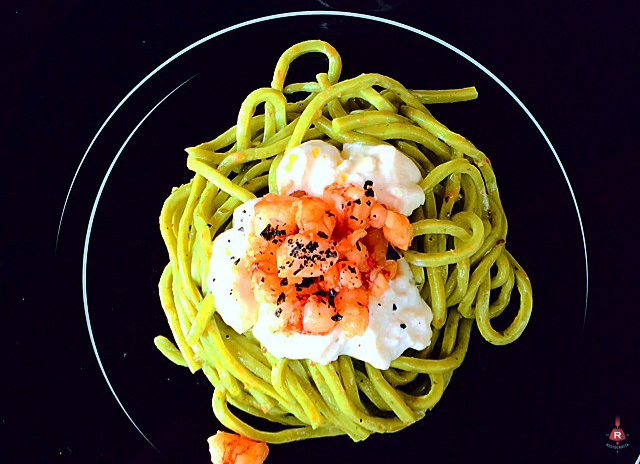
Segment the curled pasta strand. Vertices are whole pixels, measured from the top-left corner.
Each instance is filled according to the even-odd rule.
[[[271,88],[263,88],[255,90],[248,95],[242,104],[238,114],[238,122],[236,131],[237,149],[242,150],[251,147],[251,125],[248,123],[254,115],[257,105],[264,102],[266,110],[265,114],[264,133],[265,140],[274,135],[276,131],[282,130],[286,125],[286,103],[286,99],[282,93]]]
[[[331,84],[338,83],[342,68],[342,61],[340,56],[336,49],[326,42],[318,40],[307,40],[294,45],[283,52],[276,65],[271,85],[273,89],[283,92],[284,83],[289,67],[293,60],[305,54],[315,52],[325,54],[329,61],[328,75],[328,79]],[[303,90],[299,85],[292,90],[290,87],[288,93]],[[313,84],[310,89],[305,88],[304,91],[315,91]]]

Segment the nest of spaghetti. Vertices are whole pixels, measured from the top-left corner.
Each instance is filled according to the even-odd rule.
[[[327,42],[312,40],[293,45],[278,60],[270,87],[251,91],[240,107],[237,124],[211,141],[188,149],[187,166],[196,173],[190,182],[174,189],[162,207],[160,227],[170,258],[159,282],[160,299],[174,340],[158,335],[155,345],[171,360],[194,373],[201,369],[214,387],[212,406],[216,417],[224,426],[251,439],[272,443],[345,434],[357,442],[374,433],[396,432],[421,419],[439,401],[454,372],[464,360],[473,326],[493,345],[513,343],[526,328],[532,309],[532,287],[524,270],[506,249],[507,223],[490,159],[470,142],[435,119],[427,107],[433,104],[458,102],[477,98],[475,88],[444,90],[409,90],[392,78],[378,74],[366,74],[340,81],[341,57]],[[276,168],[287,150],[309,140],[321,140],[340,148],[344,143],[391,144],[411,159],[421,173],[425,202],[409,216],[414,231],[411,245],[400,253],[409,264],[417,289],[433,311],[431,343],[423,350],[408,349],[384,370],[345,355],[326,365],[304,359],[277,358],[267,351],[250,331],[240,334],[224,323],[204,285],[215,238],[231,226],[232,212],[246,201],[277,191]],[[328,59],[328,71],[316,75],[316,81],[284,85],[291,61],[307,53],[323,53]],[[491,322],[506,309],[514,293],[515,317],[500,331]],[[277,425],[258,429],[242,419],[254,416]],[[288,102],[287,95],[306,91],[305,99]],[[255,114],[258,106],[264,107],[264,114]]]

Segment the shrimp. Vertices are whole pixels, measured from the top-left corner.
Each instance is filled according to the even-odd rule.
[[[286,332],[294,332],[301,333],[303,330],[303,316],[300,306],[295,304],[285,301],[278,304],[278,307],[275,312],[276,317],[281,318],[281,329]]]
[[[357,268],[360,272],[367,272],[371,271],[371,266],[369,260],[369,255],[368,251],[366,247],[358,241],[354,245],[354,246],[345,251],[344,255],[348,261],[354,263]]]
[[[350,184],[344,185],[333,184],[325,188],[323,196],[326,202],[333,204],[335,208],[339,213],[339,217],[348,230],[365,229],[369,227],[369,217],[375,202],[371,197],[367,196],[367,189]]]
[[[383,232],[386,239],[393,245],[403,250],[407,250],[413,238],[413,228],[407,217],[401,214],[388,210],[383,228]]]
[[[383,266],[386,262],[386,258],[388,246],[388,242],[381,229],[370,229],[366,236],[362,240],[368,250],[370,263],[372,267],[379,266]]]
[[[271,194],[267,194],[261,200],[256,203],[254,208],[255,214],[253,220],[253,233],[262,236],[266,241],[277,240],[283,236],[292,234],[297,232],[294,206],[299,200],[293,197],[283,196]]]
[[[355,265],[360,272],[367,272],[371,270],[371,267],[369,263],[369,254],[367,248],[358,241],[367,235],[366,231],[362,229],[357,229],[341,240],[337,246],[337,251]]]
[[[336,216],[328,208],[328,206],[322,199],[310,197],[301,197],[299,201],[294,204],[295,216],[295,221],[297,226],[301,232],[313,232],[324,238],[331,236],[336,225]]]
[[[352,232],[340,241],[340,243],[338,246],[338,251],[342,253],[346,252],[349,249],[355,246],[358,240],[362,239],[367,235],[367,231],[363,229],[357,229]]]
[[[270,241],[254,238],[247,250],[244,260],[246,266],[250,271],[252,286],[254,290],[254,294],[259,301],[266,302],[275,303],[275,299],[274,295],[278,295],[281,291],[275,261],[277,249],[277,245]]]
[[[277,303],[277,296],[281,291],[281,280],[277,275],[277,268],[275,264],[269,261],[260,261],[252,264],[250,269],[251,275],[251,281],[255,296],[258,301],[273,303]]]
[[[335,249],[336,242],[329,240],[312,233],[299,233],[286,238],[285,242],[278,248],[277,255],[278,276],[283,277],[318,277],[323,275],[337,261],[338,253]]]
[[[356,335],[362,335],[368,326],[369,321],[368,302],[368,292],[363,288],[355,288],[351,289],[345,289],[339,292],[335,298],[335,304],[337,315],[341,316],[340,321],[340,325],[345,334],[349,337]]]
[[[325,334],[331,331],[334,327],[336,323],[333,318],[335,313],[326,300],[313,294],[307,301],[303,309],[303,315],[302,322],[304,331],[309,333],[320,334]]]
[[[382,205],[376,202],[374,205],[372,205],[369,217],[369,223],[371,227],[378,228],[382,228],[385,224],[386,219],[387,215],[387,209]]]
[[[347,260],[341,260],[336,265],[337,271],[339,275],[339,284],[341,288],[358,288],[362,286],[362,281],[360,272],[355,264]]]
[[[339,288],[340,282],[340,274],[338,268],[334,265],[327,270],[324,274],[322,278],[323,288],[326,290],[335,289]]]
[[[275,316],[281,320],[279,330],[301,333],[325,334],[339,326],[348,337],[363,334],[369,323],[369,297],[383,295],[397,272],[400,255],[396,249],[407,249],[411,242],[413,230],[406,216],[389,209],[375,201],[372,184],[368,181],[361,187],[351,184],[332,184],[325,188],[322,198],[311,197],[300,191],[289,196],[267,195],[256,204],[256,212],[245,263],[251,274],[254,293],[259,301],[276,305]]]
[[[378,297],[380,296],[388,289],[389,283],[388,279],[385,277],[384,273],[377,270],[371,272],[369,277],[370,281],[369,284],[369,288],[371,296]]]
[[[267,457],[269,450],[266,443],[252,440],[243,436],[232,433],[219,431],[207,440],[209,444],[209,448],[212,464],[262,464]]]
[[[336,220],[335,231],[336,235],[341,236],[347,233],[347,229],[345,211],[347,200],[342,194],[341,188],[335,184],[326,187],[323,193],[322,199],[328,206],[330,212],[334,215]]]
[[[361,229],[365,229],[369,227],[369,218],[371,207],[366,205],[364,201],[358,199],[351,202],[347,202],[347,208],[345,212],[346,218],[346,223],[349,230]],[[371,203],[371,200],[365,200],[370,203]]]
[[[396,277],[398,270],[398,261],[388,260],[383,268],[383,272],[388,273],[388,276],[389,280],[390,280]]]

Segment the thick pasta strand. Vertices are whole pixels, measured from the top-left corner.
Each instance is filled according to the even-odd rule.
[[[495,174],[488,158],[469,141],[437,121],[425,105],[472,100],[478,96],[474,87],[449,90],[409,90],[395,80],[379,74],[367,74],[341,81],[342,61],[337,51],[324,41],[312,40],[296,44],[284,52],[277,64],[270,87],[252,91],[240,107],[236,125],[209,142],[187,149],[187,166],[196,173],[192,181],[174,190],[163,206],[159,224],[170,258],[158,288],[174,342],[161,335],[153,342],[168,359],[195,372],[201,368],[214,387],[213,410],[220,423],[249,438],[274,443],[347,434],[354,440],[363,440],[372,433],[396,432],[420,419],[438,403],[454,372],[465,358],[474,323],[488,342],[498,345],[514,342],[523,332],[530,317],[533,303],[531,284],[524,270],[506,249],[507,221],[499,196]],[[431,344],[423,351],[408,350],[383,371],[344,355],[324,366],[308,361],[279,359],[268,353],[250,333],[236,334],[216,312],[215,297],[204,288],[213,239],[227,227],[234,209],[244,202],[269,192],[277,193],[274,173],[286,150],[310,139],[320,139],[339,147],[346,142],[393,144],[413,161],[424,177],[420,183],[428,200],[411,216],[415,238],[403,257],[409,262],[415,283],[434,310]],[[317,82],[284,84],[291,61],[307,53],[322,53],[329,59],[328,71],[316,74]],[[520,294],[517,315],[505,329],[497,331],[491,321],[506,309],[514,289]],[[228,405],[277,425],[276,430],[259,430],[233,414]],[[287,101],[287,95],[297,92],[309,93],[303,100]],[[262,103],[264,114],[254,115]]]

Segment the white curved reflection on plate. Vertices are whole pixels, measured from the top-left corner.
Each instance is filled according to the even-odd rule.
[[[512,97],[534,124],[552,152],[560,168],[569,189],[576,211],[582,237],[584,251],[586,284],[583,329],[586,322],[589,282],[588,261],[585,232],[576,197],[565,169],[552,143],[534,116],[509,87],[483,65],[456,47],[433,35],[411,26],[396,21],[367,14],[338,11],[298,11],[265,16],[242,22],[217,31],[191,44],[178,52],[163,62],[146,76],[122,99],[108,116],[98,130],[81,159],[73,177],[63,205],[56,238],[56,250],[58,242],[63,218],[70,194],[78,174],[91,149],[106,126],[127,100],[145,83],[167,65],[194,48],[212,39],[237,29],[259,23],[273,20],[304,16],[341,16],[369,20],[389,25],[412,32],[431,40],[454,52],[468,61],[484,72]],[[174,92],[192,78],[189,78],[160,101],[137,125],[126,140],[109,167],[98,192],[91,214],[84,247],[82,278],[83,297],[85,309],[85,315],[92,345],[101,370],[115,398],[129,419],[143,437],[157,450],[135,423],[122,404],[110,383],[101,362],[92,333],[88,309],[86,287],[86,269],[89,238],[93,221],[99,200],[109,175],[116,162],[127,143],[147,117],[165,100]]]
[[[167,99],[175,92],[189,81],[196,76],[192,76],[177,87],[168,94],[153,107],[140,121],[125,140],[112,161],[103,179],[98,191],[90,216],[86,234],[83,254],[82,271],[82,286],[85,317],[92,347],[101,371],[113,395],[127,417],[138,431],[153,448],[158,450],[154,444],[150,441],[138,426],[128,412],[119,398],[110,382],[100,358],[95,341],[92,330],[89,312],[86,282],[86,273],[88,257],[88,250],[91,232],[95,215],[100,198],[109,176],[118,159],[128,143],[133,136],[149,116]]]

